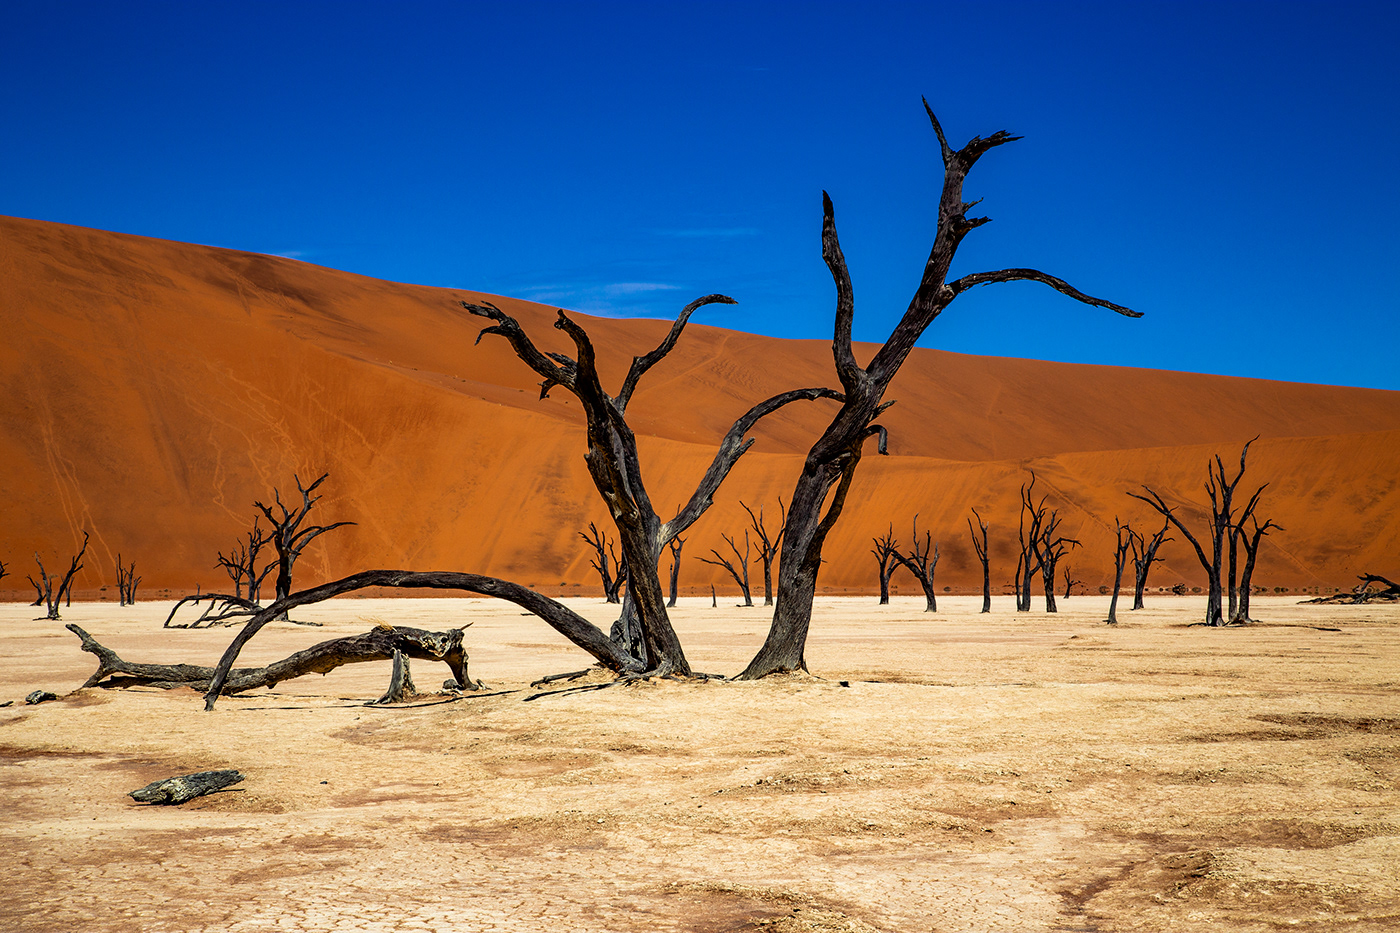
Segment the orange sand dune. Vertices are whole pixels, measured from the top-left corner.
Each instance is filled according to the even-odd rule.
[[[0,412],[0,556],[12,573],[0,586],[23,596],[36,548],[50,570],[65,564],[86,528],[93,538],[79,590],[114,589],[116,553],[136,561],[144,594],[226,588],[213,562],[252,521],[252,501],[329,470],[319,517],[359,523],[317,541],[298,565],[303,584],[373,566],[474,570],[572,593],[595,585],[577,531],[605,515],[586,476],[578,406],[562,391],[541,402],[534,376],[497,337],[473,344],[484,322],[460,311],[458,299],[496,300],[546,349],[569,350],[547,307],[465,291],[395,284],[284,259],[26,220],[0,218],[0,388],[7,402]],[[963,517],[976,504],[993,525],[995,580],[1009,579],[1017,489],[1031,466],[1085,547],[1069,559],[1075,576],[1096,587],[1107,581],[1113,514],[1150,524],[1146,508],[1123,493],[1147,481],[1182,503],[1200,502],[1206,457],[1216,452],[1233,459],[1243,441],[1259,433],[1247,482],[1270,480],[1265,512],[1288,530],[1270,539],[1256,583],[1293,588],[1342,584],[1361,569],[1400,574],[1400,393],[972,356],[917,349],[891,390],[891,457],[865,459],[845,518],[830,543],[822,583],[837,592],[873,586],[869,539],[893,520],[902,539],[915,511],[942,544],[941,581],[958,590],[976,583]],[[836,384],[826,343],[782,341],[692,324],[677,352],[651,373],[630,408],[655,502],[667,509],[687,495],[732,420],[758,400],[793,387]],[[822,402],[793,405],[764,422],[757,443],[688,540],[687,557],[704,553],[739,524],[738,498],[773,510],[832,408]],[[615,387],[631,358],[658,342],[668,322],[582,318],[604,358],[604,377]],[[1180,542],[1169,545],[1156,583],[1197,582],[1194,560]],[[714,568],[686,559],[682,582],[700,588],[722,580]]]

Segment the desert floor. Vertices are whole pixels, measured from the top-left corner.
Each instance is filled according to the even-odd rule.
[[[984,616],[975,597],[944,598],[937,616],[921,612],[922,598],[820,600],[807,653],[813,674],[749,683],[648,682],[533,699],[532,679],[587,666],[587,657],[513,605],[482,600],[343,600],[293,613],[324,628],[272,625],[248,646],[241,662],[265,663],[325,638],[365,631],[376,621],[439,630],[467,623],[472,674],[487,681],[492,695],[394,708],[366,707],[386,686],[389,663],[362,664],[222,701],[208,714],[193,691],[77,689],[96,665],[74,636],[25,605],[0,604],[0,703],[0,829],[0,928],[9,931],[718,931],[747,929],[845,931],[1397,930],[1400,922],[1400,607],[1300,607],[1290,598],[1257,599],[1258,625],[1226,631],[1192,627],[1202,601],[1159,597],[1114,628],[1103,625],[1106,597],[1072,597],[1057,615],[1012,613],[1009,597]],[[232,630],[162,630],[167,604],[87,604],[63,612],[128,660],[214,664]],[[673,616],[696,669],[731,674],[741,669],[767,630],[763,609],[711,608],[708,599],[685,603]],[[136,805],[126,793],[159,777],[237,767],[247,778],[233,789],[176,807]],[[448,675],[444,666],[414,661],[414,679],[425,691]],[[602,600],[572,601],[598,622],[612,618]],[[62,699],[28,706],[22,698],[40,688]]]

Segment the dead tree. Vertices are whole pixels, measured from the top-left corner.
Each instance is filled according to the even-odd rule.
[[[669,596],[667,602],[667,608],[673,608],[677,605],[678,597],[678,584],[680,569],[681,556],[685,539],[677,535],[667,544],[672,560],[669,575]]]
[[[647,669],[641,660],[623,650],[596,626],[566,606],[517,583],[475,574],[452,572],[420,572],[397,570],[369,570],[290,595],[258,610],[249,618],[225,651],[214,671],[205,694],[205,710],[211,710],[229,682],[235,663],[242,649],[264,626],[297,607],[321,602],[346,593],[373,587],[459,591],[505,599],[539,617],[575,645],[591,655],[606,669],[623,674],[643,674]]]
[[[716,559],[696,558],[705,563],[722,567],[731,575],[740,589],[744,600],[743,606],[752,608],[752,602],[749,575],[749,565],[752,555],[749,533],[745,529],[745,549],[741,555],[733,537],[721,534],[735,556],[733,562],[715,549],[710,550]]]
[[[7,565],[2,561],[0,561],[0,579],[3,579],[7,574]]]
[[[134,605],[136,601],[136,588],[142,578],[135,576],[135,566],[134,561],[124,566],[120,552],[117,557],[117,571],[120,606]]]
[[[1063,598],[1068,599],[1071,595],[1073,587],[1077,585],[1082,587],[1083,581],[1071,577],[1070,568],[1066,565],[1063,575],[1064,586],[1065,586]]]
[[[1036,546],[1046,603],[1046,613],[1057,613],[1055,597],[1055,579],[1058,563],[1068,550],[1081,545],[1077,539],[1069,538],[1056,534],[1061,521],[1058,510],[1050,510],[1042,524],[1039,541]]]
[[[276,599],[282,601],[291,593],[293,566],[305,548],[316,538],[339,527],[356,524],[350,521],[341,521],[326,525],[302,525],[321,497],[313,494],[329,474],[324,473],[308,487],[304,487],[298,476],[293,474],[301,499],[300,505],[290,508],[281,500],[279,490],[274,487],[274,506],[268,506],[259,501],[254,503],[272,525],[267,536],[277,553],[277,575],[274,583]]]
[[[1217,454],[1208,466],[1208,478],[1205,488],[1209,498],[1211,514],[1206,530],[1211,552],[1209,558],[1201,542],[1182,522],[1160,494],[1144,484],[1145,494],[1128,493],[1133,497],[1149,504],[1174,525],[1192,546],[1208,579],[1208,589],[1205,625],[1218,627],[1229,624],[1236,619],[1238,612],[1235,576],[1235,544],[1237,536],[1235,529],[1246,516],[1235,517],[1234,494],[1245,472],[1247,455],[1252,439],[1242,449],[1239,468],[1233,479],[1228,479],[1221,457]],[[1230,615],[1226,615],[1222,606],[1226,582],[1224,578],[1226,552],[1231,555],[1229,562]],[[1246,511],[1252,512],[1264,487],[1261,486],[1251,499]]]
[[[256,608],[260,605],[261,585],[278,565],[275,560],[259,568],[259,555],[262,549],[271,542],[271,536],[263,532],[259,524],[259,518],[255,516],[253,526],[246,536],[246,540],[240,539],[237,546],[226,557],[222,551],[218,553],[217,567],[222,567],[235,585],[234,598],[240,600],[244,599],[244,584],[247,588],[247,607]]]
[[[1114,557],[1115,573],[1108,615],[1107,624],[1117,624],[1116,609],[1127,560],[1127,555],[1134,538],[1135,533],[1130,526],[1123,523],[1115,515],[1116,541]]]
[[[937,612],[937,607],[934,583],[936,568],[940,556],[938,544],[931,542],[931,533],[927,531],[921,544],[918,536],[916,515],[913,521],[913,543],[911,552],[906,554],[896,551],[894,555],[896,561],[910,571],[918,580],[926,599],[926,612]]]
[[[1347,604],[1351,605],[1364,604],[1374,601],[1387,602],[1400,602],[1400,584],[1380,575],[1364,573],[1358,576],[1359,583],[1349,592],[1322,596],[1302,601],[1303,604]],[[1374,583],[1378,588],[1371,588]]]
[[[588,534],[580,532],[579,536],[593,548],[597,556],[590,559],[590,564],[599,575],[606,602],[610,604],[617,604],[621,602],[619,593],[626,576],[625,562],[619,559],[614,548],[614,542],[603,532],[598,529],[594,523],[590,522]]]
[[[240,693],[314,673],[324,674],[346,664],[392,659],[397,655],[446,663],[460,689],[480,689],[469,677],[461,627],[439,633],[382,624],[364,634],[325,641],[264,667],[231,670],[222,689],[225,694]],[[186,664],[146,664],[125,661],[75,624],[67,624],[67,628],[82,640],[82,649],[98,657],[98,668],[82,686],[123,687],[152,686],[162,689],[186,687],[207,691],[218,669]]]
[[[1023,483],[1020,490],[1021,507],[1019,517],[1018,534],[1019,552],[1015,578],[1016,602],[1016,612],[1028,612],[1031,607],[1031,591],[1034,574],[1041,569],[1040,541],[1042,525],[1047,511],[1045,503],[1048,497],[1042,496],[1039,503],[1034,502],[1033,493],[1036,477],[1032,470],[1029,484]]]
[[[972,508],[973,515],[977,518],[978,528],[974,529],[970,517],[967,521],[972,544],[981,564],[983,573],[982,593],[983,599],[981,613],[989,613],[991,609],[990,576],[988,542],[988,525],[983,521],[975,508]]]
[[[1078,301],[1138,318],[1139,312],[1082,293],[1060,279],[1032,269],[1018,268],[968,274],[950,282],[945,279],[960,243],[969,232],[989,221],[986,217],[969,218],[966,213],[978,202],[963,202],[963,181],[978,159],[992,149],[1020,138],[1003,131],[986,138],[975,137],[957,151],[950,146],[937,119],[925,100],[924,105],[939,144],[944,170],[935,239],[918,285],[902,318],[865,367],[858,365],[852,345],[854,302],[851,279],[838,239],[831,199],[824,193],[823,256],[835,283],[836,301],[833,354],[844,395],[840,410],[809,452],[790,500],[788,526],[781,557],[777,605],[765,643],[741,676],[748,678],[806,668],[804,652],[824,542],[840,515],[866,439],[877,435],[884,453],[885,430],[874,421],[889,403],[884,400],[885,391],[925,329],[956,297],[974,286],[1014,281],[1038,281]]]
[[[893,537],[891,523],[885,536],[872,539],[874,545],[871,552],[876,557],[879,573],[879,584],[880,588],[879,605],[887,605],[889,601],[889,582],[895,568],[899,566],[898,559],[898,543]]]
[[[1245,563],[1239,580],[1237,609],[1232,621],[1242,624],[1250,622],[1250,599],[1253,573],[1261,539],[1272,529],[1285,530],[1268,519],[1261,525],[1253,513],[1255,503],[1250,503],[1247,516],[1254,527],[1249,534],[1239,533],[1239,540],[1246,553]]]
[[[460,303],[467,312],[494,322],[477,337],[493,334],[506,338],[519,359],[541,376],[541,399],[556,385],[575,395],[586,415],[588,452],[585,459],[590,475],[616,526],[621,551],[630,573],[628,590],[614,635],[621,652],[642,663],[644,669],[686,675],[691,670],[667,614],[657,569],[662,552],[673,538],[687,530],[710,505],[717,490],[736,462],[754,441],[746,435],[760,419],[795,400],[842,399],[842,395],[826,388],[799,389],[778,395],[756,404],[729,428],[709,468],[686,504],[669,522],[661,523],[644,484],[635,436],[626,420],[626,409],[642,377],[672,351],[692,314],[702,306],[715,303],[734,304],[733,298],[709,294],[686,305],[661,343],[653,350],[634,359],[615,397],[603,389],[597,369],[595,349],[587,333],[561,309],[554,326],[568,336],[576,348],[577,357],[539,351],[516,319],[492,304]]]
[[[1172,523],[1167,518],[1161,528],[1149,539],[1145,539],[1143,535],[1129,529],[1130,545],[1133,555],[1133,564],[1135,573],[1133,610],[1144,608],[1144,595],[1151,564],[1163,560],[1155,555],[1161,545],[1175,539],[1165,536]]]
[[[84,539],[80,550],[71,560],[69,568],[60,581],[48,575],[37,552],[35,558],[40,574],[40,581],[35,581],[32,576],[28,577],[30,583],[35,586],[39,596],[33,605],[46,607],[46,620],[60,620],[60,603],[71,607],[71,595],[75,574],[85,566],[81,562],[89,542],[89,533],[84,530]],[[53,589],[56,581],[58,585],[57,590]]]
[[[786,510],[780,496],[778,502],[780,510],[780,522],[775,534],[768,531],[765,526],[764,515],[762,506],[756,515],[741,499],[740,503],[750,517],[750,526],[757,539],[758,555],[763,565],[764,597],[764,606],[773,605],[772,568],[780,547],[786,524]]]

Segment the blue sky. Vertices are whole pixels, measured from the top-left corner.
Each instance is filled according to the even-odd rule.
[[[1400,389],[1400,369],[1390,348],[1400,307],[1400,3],[714,3],[92,4],[8,0],[0,10],[0,213],[282,255],[392,280],[480,289],[607,315],[670,317],[690,298],[716,290],[736,297],[737,307],[705,310],[697,321],[772,335],[829,339],[834,302],[819,247],[821,190],[830,191],[857,295],[856,337],[881,340],[906,306],[932,239],[941,166],[919,96],[927,96],[955,145],[1003,128],[1026,137],[983,158],[965,188],[993,221],[965,240],[954,273],[1027,265],[1061,276],[1086,291],[1147,312],[1139,322],[1082,306],[1032,283],[990,287],[964,295],[930,328],[921,344],[958,351]]]

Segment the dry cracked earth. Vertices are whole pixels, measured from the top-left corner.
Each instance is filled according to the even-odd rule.
[[[77,689],[95,666],[71,634],[22,605],[0,605],[0,703],[0,836],[0,928],[18,933],[164,931],[875,931],[1393,931],[1400,921],[1400,607],[1304,607],[1284,599],[1260,599],[1258,625],[1221,631],[1192,626],[1202,609],[1194,598],[1160,598],[1108,628],[1104,598],[1073,597],[1055,614],[977,613],[979,599],[945,598],[937,615],[921,613],[922,599],[823,599],[817,608],[805,674],[755,683],[654,681],[528,698],[539,692],[607,683],[603,673],[532,689],[534,679],[586,666],[587,657],[510,604],[455,599],[345,600],[295,614],[322,627],[274,625],[248,645],[243,662],[266,663],[325,638],[361,632],[379,622],[439,630],[467,623],[472,672],[490,685],[486,694],[452,701],[428,693],[405,707],[367,707],[388,681],[388,662],[364,664],[227,699],[207,714],[193,691]],[[233,631],[161,629],[168,604],[93,603],[64,613],[128,660],[214,664]],[[765,611],[693,601],[676,611],[676,624],[696,669],[731,674],[741,669],[766,632]],[[231,789],[175,807],[138,805],[125,794],[155,779],[214,768],[238,768],[247,778]],[[415,660],[418,686],[440,683],[447,668]],[[591,619],[611,619],[602,600],[574,600]],[[42,688],[60,699],[26,706],[23,697]]]

